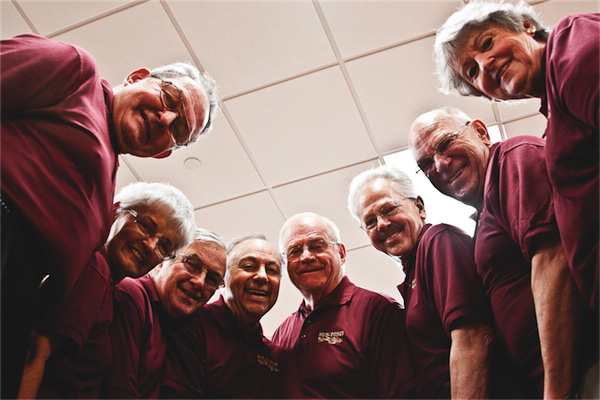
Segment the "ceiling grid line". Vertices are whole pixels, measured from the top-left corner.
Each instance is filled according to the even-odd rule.
[[[70,25],[66,27],[52,32],[46,35],[47,38],[52,38],[66,33],[98,21],[139,5],[147,2],[150,0],[138,0],[115,8],[92,17],[83,20],[74,24]]]
[[[347,69],[345,63],[330,27],[328,22],[319,3],[319,0],[313,0],[312,2],[332,49],[338,62],[339,67],[360,115],[362,121],[379,160],[380,164],[385,164],[380,146],[374,134],[363,106],[359,98],[358,94]]]
[[[38,31],[33,23],[27,15],[20,5],[17,0],[12,0],[11,2],[21,16],[29,27],[35,34],[40,35],[40,32]]]

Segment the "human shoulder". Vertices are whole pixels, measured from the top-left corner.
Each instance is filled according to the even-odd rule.
[[[382,309],[386,308],[397,309],[403,309],[403,308],[396,299],[389,295],[382,292],[377,291],[358,286],[356,286],[353,297],[353,302],[355,301],[364,305],[367,305],[372,308],[378,308]]]

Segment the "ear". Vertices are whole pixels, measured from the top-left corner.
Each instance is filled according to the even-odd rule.
[[[130,74],[124,79],[123,84],[125,86],[146,78],[151,75],[150,74],[150,70],[147,68],[141,68],[137,70],[136,70]]]
[[[342,266],[345,262],[346,258],[346,251],[345,246],[342,242],[338,244],[340,257],[341,258],[341,262]]]
[[[419,214],[423,221],[425,221],[426,217],[426,211],[424,205],[424,200],[420,197],[422,196],[418,196],[415,200],[415,203],[419,211]]]
[[[113,222],[117,219],[118,213],[118,211],[120,207],[120,202],[117,202],[113,204]]]
[[[490,148],[491,144],[491,140],[488,133],[486,125],[480,120],[476,119],[476,120],[471,121],[471,125],[475,130],[477,132],[478,136],[483,143]]]
[[[172,150],[168,150],[152,157],[158,159],[169,157],[168,156],[172,154]]]

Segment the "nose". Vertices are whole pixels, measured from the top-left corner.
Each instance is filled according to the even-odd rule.
[[[310,261],[314,259],[314,254],[309,250],[308,246],[305,246],[305,247],[300,258],[300,261]]]
[[[191,276],[190,281],[193,285],[199,287],[203,288],[205,284],[206,272],[206,270],[204,270],[199,274],[195,274]]]
[[[174,120],[178,118],[178,113],[176,112],[165,109],[164,109],[157,112],[157,123],[161,126],[163,126],[168,127]]]
[[[491,56],[486,53],[479,53],[474,57],[477,64],[478,64],[479,70],[484,72],[485,74],[489,74],[492,70],[494,62],[495,62],[495,58]]]
[[[384,229],[390,225],[390,221],[386,218],[381,216],[382,215],[378,215],[376,216],[377,220],[377,230]]]
[[[451,157],[441,154],[435,154],[433,158],[434,160],[434,167],[435,171],[439,173],[443,172],[444,168],[448,167],[451,161]]]
[[[254,276],[254,279],[257,280],[263,281],[267,281],[268,277],[267,278],[266,268],[263,266],[261,266],[258,270]]]
[[[142,242],[143,242],[146,248],[153,252],[155,251],[159,240],[159,238],[155,236],[152,237],[144,238]]]

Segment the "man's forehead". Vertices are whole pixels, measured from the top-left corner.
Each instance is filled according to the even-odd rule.
[[[261,239],[247,239],[235,246],[231,251],[229,255],[229,258],[241,261],[252,258],[254,259],[267,258],[274,257],[272,258],[277,258],[277,254],[274,248],[268,241]]]

